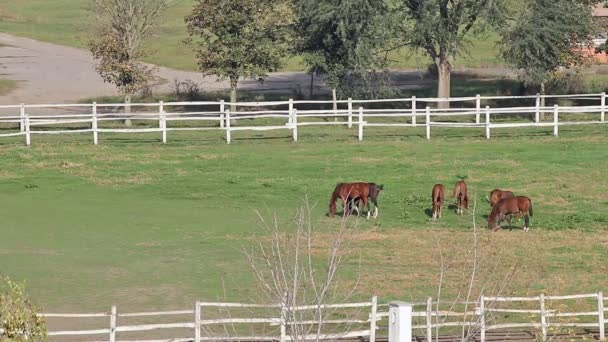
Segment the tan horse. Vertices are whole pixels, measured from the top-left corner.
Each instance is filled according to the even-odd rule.
[[[504,191],[499,189],[495,189],[491,191],[489,199],[490,201],[490,206],[492,207],[502,199],[515,197],[513,192],[511,191]]]
[[[468,191],[467,186],[465,182],[461,180],[456,183],[453,192],[453,197],[456,197],[457,211],[456,209],[457,214],[461,215],[464,213],[464,209],[468,210]]]
[[[525,222],[523,229],[526,233],[529,229],[529,217],[533,216],[533,212],[531,200],[527,197],[523,196],[517,196],[517,197],[502,199],[493,207],[488,219],[488,228],[496,231],[500,229],[499,223],[511,215],[518,217],[523,215]]]
[[[441,184],[437,184],[433,186],[432,195],[432,219],[435,220],[442,217],[442,209],[444,204],[445,196],[445,186]]]

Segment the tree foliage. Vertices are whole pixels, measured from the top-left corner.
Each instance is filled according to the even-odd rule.
[[[378,74],[374,71],[386,67],[386,55],[382,53],[393,33],[389,18],[389,6],[382,0],[294,0],[294,7],[296,11],[297,22],[295,28],[297,38],[296,51],[302,53],[310,73],[327,76],[327,84],[332,88],[337,90],[339,95],[351,95],[357,88],[366,91],[378,90],[377,85],[385,82],[382,73]]]
[[[405,23],[402,27],[404,28],[403,37],[407,45],[421,49],[428,55],[437,66],[439,75],[438,97],[450,97],[450,74],[453,67],[455,57],[459,54],[466,53],[472,34],[481,32],[489,25],[500,25],[504,22],[507,5],[505,0],[400,0]]]
[[[46,326],[43,319],[37,316],[38,309],[29,299],[25,293],[23,284],[12,281],[8,278],[0,277],[0,330],[4,332],[0,334],[0,341],[47,341]]]
[[[518,16],[514,23],[504,34],[500,44],[502,58],[510,65],[519,71],[524,82],[537,85],[546,83],[561,69],[580,65],[586,60],[581,48],[588,46],[589,36],[593,29],[592,16],[592,2],[575,0],[529,0],[528,6]]]
[[[89,41],[89,48],[97,62],[96,69],[105,82],[113,83],[123,95],[132,95],[146,86],[152,78],[154,73],[154,68],[141,63],[140,60],[150,54],[143,46],[146,39],[150,37],[157,18],[172,0],[94,0],[97,10],[97,21],[96,36]]]
[[[281,66],[283,58],[287,56],[289,44],[291,39],[290,31],[293,20],[293,13],[287,1],[275,0],[197,0],[190,15],[185,18],[186,27],[190,38],[186,41],[194,48],[199,68],[203,73],[216,75],[220,79],[229,79],[235,98],[237,83],[242,78],[263,79],[268,72],[275,71]]]

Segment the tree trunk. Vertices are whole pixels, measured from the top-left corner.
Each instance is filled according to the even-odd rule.
[[[231,101],[230,110],[230,115],[232,116],[236,114],[237,91],[238,77],[231,77],[230,80],[230,103]],[[237,122],[235,120],[231,120],[231,125],[233,125]]]
[[[544,107],[545,107],[545,98],[543,97],[545,94],[545,83],[543,82],[541,82],[540,87],[540,92],[541,96],[540,103],[541,108]],[[539,114],[539,117],[540,121],[543,121],[546,113],[542,112]]]
[[[451,82],[451,71],[452,67],[451,64],[447,58],[443,58],[437,57],[436,62],[438,73],[437,98],[450,98]],[[450,108],[450,102],[438,102],[438,108]]]
[[[130,115],[131,111],[131,105],[130,107],[132,96],[131,94],[125,94],[124,102],[125,102],[124,112],[126,117],[127,116]],[[131,119],[128,119],[128,118],[124,120],[124,125],[127,127],[131,127],[132,125]]]
[[[332,88],[332,96],[333,108],[334,115],[338,114],[337,113],[337,100],[336,87]],[[338,116],[334,117],[334,121],[338,121]]]

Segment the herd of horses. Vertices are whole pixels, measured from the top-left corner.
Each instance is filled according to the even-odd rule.
[[[367,207],[367,218],[369,219],[372,214],[375,219],[378,215],[378,197],[384,186],[373,183],[357,182],[355,183],[338,183],[332,194],[329,205],[329,216],[333,217],[336,213],[336,201],[340,198],[343,209],[343,217],[355,213],[360,217],[362,211]],[[523,229],[526,233],[529,229],[529,217],[533,215],[532,203],[529,197],[523,196],[515,196],[514,192],[495,189],[490,192],[489,201],[492,209],[488,217],[488,228],[494,231],[501,229],[500,223],[507,220],[511,228],[511,219],[523,217],[525,223]],[[469,203],[468,188],[465,181],[459,180],[455,185],[452,195],[456,200],[456,213],[461,216],[468,209]],[[445,202],[445,186],[441,184],[435,184],[432,190],[432,219],[436,220],[442,217],[442,213]],[[373,215],[370,202],[374,204]]]

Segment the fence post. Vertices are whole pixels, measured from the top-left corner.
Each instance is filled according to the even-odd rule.
[[[481,103],[481,99],[479,94],[477,94],[476,97],[476,124],[479,124],[480,122]]]
[[[116,329],[117,313],[117,309],[115,305],[114,304],[111,308],[110,323],[110,331],[109,342],[115,342],[116,340]]]
[[[429,140],[430,140],[431,134],[430,115],[430,108],[428,105],[426,108],[426,139]]]
[[[479,310],[480,330],[480,342],[486,342],[486,329],[485,308],[485,297],[482,295],[480,298],[479,306]]]
[[[289,114],[289,119],[288,123],[290,124],[294,124],[293,123],[292,119],[293,121],[292,113],[294,108],[293,99],[290,98],[289,100],[288,109],[290,116]]]
[[[201,309],[200,302],[196,300],[195,307],[195,342],[201,342]]]
[[[164,111],[164,105],[163,101],[159,101],[159,127],[162,131],[162,143],[166,145],[167,140],[166,119],[166,114]]]
[[[559,119],[558,118],[558,111],[559,105],[555,104],[554,107],[554,136],[557,137],[558,137],[559,126],[558,123]]]
[[[20,112],[20,132],[24,132],[25,130],[25,104],[23,103],[21,103]]]
[[[432,340],[432,297],[428,297],[427,299],[426,316],[426,327],[427,341],[431,342]]]
[[[490,139],[490,133],[491,135],[490,128],[490,107],[488,106],[486,106],[485,117],[485,121],[486,127],[485,125],[486,133],[486,138],[489,139]]]
[[[348,98],[348,128],[352,128],[352,121],[353,111],[352,102],[352,98]]]
[[[292,129],[293,141],[296,142],[298,141],[298,128],[297,113],[297,109],[293,109],[291,113]]]
[[[375,342],[376,338],[377,316],[377,296],[373,296],[371,302],[371,307],[370,328],[370,337],[369,342]]]
[[[281,303],[281,307],[280,328],[280,342],[285,342],[287,338],[286,329],[287,309],[287,305],[286,301],[287,299],[287,295],[285,294],[283,299]]]
[[[363,107],[359,107],[358,115],[359,117],[358,137],[359,142],[360,141],[363,141]]]
[[[31,146],[31,139],[30,126],[30,122],[29,115],[26,114],[24,117],[25,131],[26,141],[26,145],[27,147]]]
[[[604,301],[603,292],[601,291],[599,292],[598,293],[598,311],[599,319],[598,317],[599,325],[599,339],[603,341],[606,337],[605,336],[605,324],[604,305]]]
[[[98,120],[97,113],[97,103],[93,101],[92,114],[92,125],[93,135],[94,145],[98,145],[98,123],[97,118]]]
[[[411,106],[412,118],[411,122],[414,127],[416,127],[417,123],[416,122],[416,117],[417,109],[416,96],[412,96],[412,102]]]
[[[540,93],[538,93],[536,94],[535,111],[535,122],[538,123],[540,122],[540,101],[541,103]]]
[[[225,102],[222,98],[222,100],[220,100],[220,128],[224,128],[225,124],[224,119],[225,121]]]
[[[604,91],[601,95],[601,116],[600,121],[603,123],[605,123],[605,118],[606,100],[606,94]]]
[[[230,111],[231,110],[227,109],[225,111],[225,118],[226,138],[227,144],[230,144],[231,140],[231,133],[230,126],[231,126],[230,119]]]
[[[540,293],[540,305],[541,325],[542,337],[542,341],[546,341],[547,335],[547,324],[546,320],[545,303],[544,293]]]

